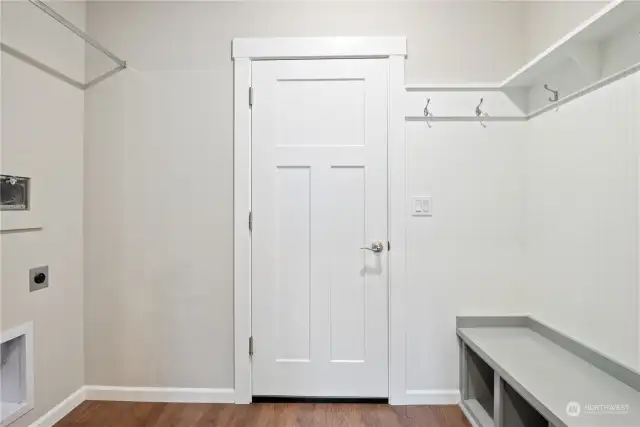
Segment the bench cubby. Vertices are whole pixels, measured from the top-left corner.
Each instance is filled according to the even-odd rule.
[[[467,348],[465,352],[466,378],[466,391],[464,395],[464,402],[476,416],[482,425],[492,425],[491,421],[494,416],[495,378],[494,370],[480,357],[472,350]]]

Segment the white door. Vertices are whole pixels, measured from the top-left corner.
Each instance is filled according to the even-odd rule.
[[[253,105],[252,114],[252,334],[254,338],[254,355],[252,361],[253,394],[262,396],[355,397],[388,397],[387,164],[387,61],[375,59],[301,60],[252,62]],[[360,249],[379,241],[380,252]]]

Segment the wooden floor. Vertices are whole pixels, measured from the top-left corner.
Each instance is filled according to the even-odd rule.
[[[457,406],[400,406],[356,404],[261,404],[243,405],[221,404],[197,404],[108,402],[86,401],[58,423],[54,427],[232,427],[310,427],[314,426],[385,427],[471,427]]]

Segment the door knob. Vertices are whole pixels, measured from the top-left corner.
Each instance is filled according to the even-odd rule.
[[[382,242],[378,241],[371,243],[371,247],[363,247],[359,249],[363,250],[367,250],[371,251],[375,253],[379,253],[383,251],[383,246]]]

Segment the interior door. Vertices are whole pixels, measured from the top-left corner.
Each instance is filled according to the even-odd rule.
[[[326,60],[257,61],[252,66],[253,107],[252,112],[252,330],[254,349],[252,364],[253,394],[263,396],[352,397],[388,397],[388,288],[387,245],[387,61],[379,59]]]

